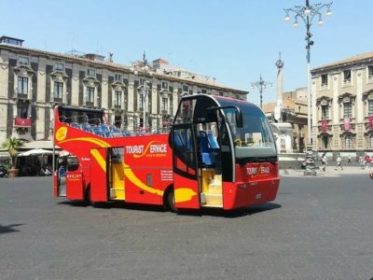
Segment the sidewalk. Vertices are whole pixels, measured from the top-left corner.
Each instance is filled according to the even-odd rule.
[[[322,171],[321,168],[316,170],[317,173],[316,177],[338,177],[342,175],[359,175],[359,174],[363,175],[368,176],[369,173],[373,171],[373,167],[369,167],[364,169],[358,166],[343,166],[343,170],[337,169],[337,167],[333,165],[331,165],[326,167],[326,171]],[[304,176],[304,169],[283,169],[279,171],[280,176],[293,177],[314,177],[312,176]]]

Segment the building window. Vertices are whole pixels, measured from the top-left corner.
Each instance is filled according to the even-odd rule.
[[[29,58],[25,57],[19,57],[18,60],[19,65],[28,65],[29,63]]]
[[[371,115],[373,115],[373,98],[372,100],[368,100],[368,113],[369,117]]]
[[[18,94],[23,94],[27,95],[28,93],[28,77],[24,77],[20,76],[19,78],[18,76]]]
[[[352,136],[350,135],[346,135],[344,141],[345,139],[344,143],[345,141],[345,149],[352,149]]]
[[[95,69],[87,69],[87,75],[93,77],[97,74],[96,73]]]
[[[22,46],[22,44],[23,40],[21,40],[10,38],[4,37],[6,38],[3,38],[0,42],[1,43],[3,43],[15,45]]]
[[[122,75],[120,74],[115,74],[115,81],[120,82],[122,82]]]
[[[329,137],[327,135],[323,135],[322,137],[323,149],[328,149],[329,141]]]
[[[168,83],[166,82],[162,82],[162,89],[168,89]]]
[[[351,102],[347,102],[349,103],[344,103],[344,118],[351,118],[352,116],[352,106]]]
[[[323,74],[322,76],[321,74],[321,86],[324,87],[328,86],[328,76],[327,74]]]
[[[120,107],[121,105],[122,95],[122,91],[118,90],[116,90],[115,93],[114,106],[116,107]]]
[[[62,99],[63,95],[63,83],[61,82],[56,82],[58,81],[54,82],[54,98],[57,99]]]
[[[188,92],[188,86],[187,85],[183,85],[183,90],[182,88],[183,92]]]
[[[344,83],[351,83],[351,70],[347,70],[343,71],[343,79]]]
[[[122,116],[120,115],[115,115],[114,118],[114,126],[118,127],[116,128],[121,128],[122,122]]]
[[[368,79],[373,79],[373,64],[372,66],[368,66]]]
[[[166,97],[162,97],[161,104],[161,108],[162,112],[167,112],[168,110],[168,98]]]
[[[322,114],[322,119],[328,120],[329,118],[329,106],[327,105],[323,105],[325,106],[321,106]]]
[[[28,111],[29,105],[26,103],[18,103],[17,108],[17,116],[23,119],[27,119],[28,117]]]
[[[93,87],[87,87],[87,102],[94,103],[95,88]]]
[[[140,92],[138,96],[139,104],[138,102],[139,106],[139,109],[142,110],[144,109],[144,95],[141,93]]]
[[[62,63],[56,63],[55,66],[55,70],[58,71],[63,71],[64,69],[64,64]]]

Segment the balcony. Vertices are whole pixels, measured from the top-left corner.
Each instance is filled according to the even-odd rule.
[[[32,125],[32,119],[30,118],[26,118],[16,117],[14,120],[14,127],[26,128],[30,128]]]
[[[85,104],[85,106],[90,107],[94,107],[94,102],[90,101],[86,101]]]
[[[63,103],[63,98],[62,97],[58,98],[60,97],[53,97],[53,102],[56,103]]]
[[[114,110],[122,110],[122,108],[121,104],[114,104]]]
[[[29,99],[28,94],[23,92],[17,92],[14,96],[14,98],[20,99],[27,100]]]

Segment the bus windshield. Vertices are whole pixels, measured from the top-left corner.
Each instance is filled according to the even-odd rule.
[[[239,108],[242,114],[243,126],[241,127],[237,127],[236,123],[236,112],[232,109],[223,109],[225,118],[229,125],[235,148],[235,154],[237,159],[265,157],[272,157],[277,155],[277,152],[271,129],[265,116],[259,108],[249,103],[237,102],[236,106]]]

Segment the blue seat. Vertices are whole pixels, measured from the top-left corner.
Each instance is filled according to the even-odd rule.
[[[85,123],[84,125],[83,123],[82,129],[87,132],[94,133],[94,131],[92,127],[87,123]]]
[[[95,134],[100,136],[102,137],[106,137],[105,131],[103,130],[101,126],[98,126],[93,129]]]
[[[213,161],[212,156],[210,153],[206,153],[202,152],[201,154],[201,158],[202,162],[203,165],[208,167],[213,165]]]
[[[203,166],[209,167],[214,165],[214,162],[212,153],[214,149],[212,149],[211,144],[209,141],[209,138],[206,132],[204,131],[199,131],[198,138],[198,144],[200,151],[201,155],[201,159],[202,165]]]
[[[212,131],[209,131],[207,135],[208,136],[208,140],[210,145],[210,147],[212,150],[216,150],[219,149],[219,145],[216,138],[213,133]]]
[[[110,137],[119,137],[123,135],[121,130],[118,128],[114,126],[111,128],[110,135]]]

